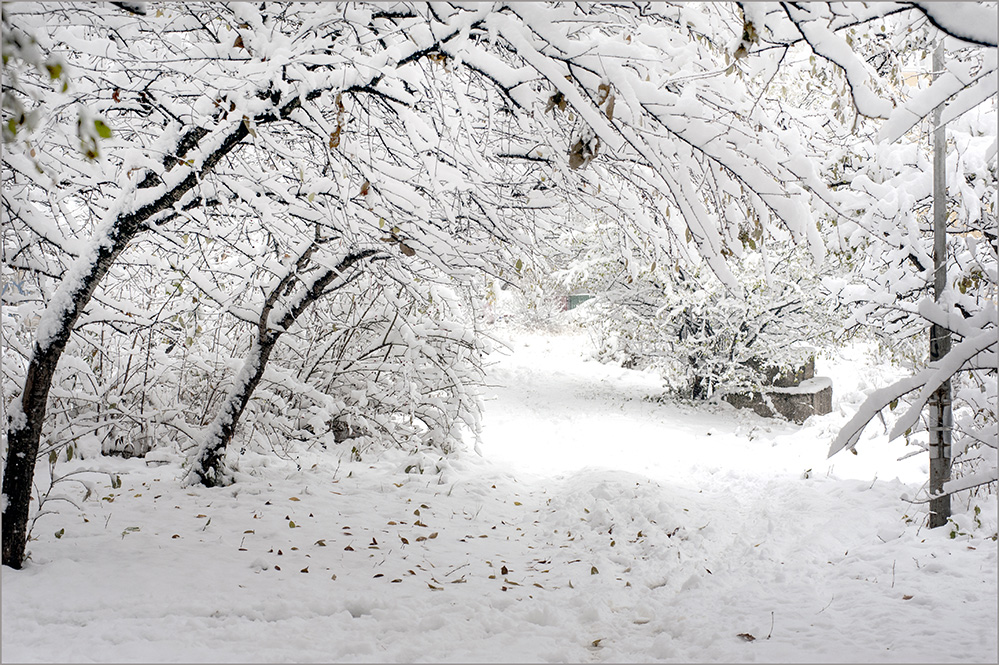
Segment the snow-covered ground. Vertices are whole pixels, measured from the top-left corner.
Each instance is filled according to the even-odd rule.
[[[661,392],[656,377],[585,360],[590,350],[585,335],[508,334],[514,353],[494,355],[481,458],[470,452],[441,463],[429,458],[423,473],[402,473],[412,457],[355,462],[320,457],[292,461],[245,457],[238,484],[226,489],[179,488],[180,455],[157,467],[140,460],[87,459],[77,464],[121,473],[123,484],[86,501],[86,522],[71,508],[38,521],[31,559],[23,571],[2,570],[2,661],[460,662],[997,662],[997,499],[990,495],[955,506],[958,532],[923,529],[924,508],[900,498],[914,496],[926,478],[925,456],[896,461],[905,452],[872,427],[857,454],[825,459],[830,439],[871,388],[890,379],[859,352],[820,365],[819,373],[834,378],[834,412],[795,427],[721,405],[697,407],[647,399]]]

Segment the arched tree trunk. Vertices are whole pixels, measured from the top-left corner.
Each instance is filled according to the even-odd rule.
[[[20,569],[24,557],[33,477],[52,379],[59,360],[66,346],[73,327],[91,297],[94,290],[115,260],[129,238],[122,238],[105,252],[98,251],[97,260],[91,263],[91,269],[68,288],[60,288],[39,325],[39,337],[34,343],[21,397],[11,404],[8,429],[8,457],[4,471],[2,491],[4,496],[2,536],[2,557],[4,565]],[[77,265],[86,261],[82,256]]]
[[[204,440],[195,455],[187,481],[199,483],[208,487],[224,486],[233,482],[232,474],[225,464],[225,453],[234,435],[239,419],[263,375],[270,356],[282,333],[286,331],[308,307],[331,291],[347,283],[350,277],[345,274],[354,264],[376,255],[379,250],[367,249],[349,254],[334,267],[320,270],[308,285],[303,284],[292,296],[277,319],[271,323],[271,315],[278,304],[278,300],[299,279],[298,274],[305,270],[316,247],[314,243],[300,257],[285,276],[269,293],[264,303],[253,342],[234,385],[216,417],[207,429]],[[341,277],[340,284],[333,284]]]
[[[188,174],[153,201],[131,212],[120,213],[91,236],[89,247],[70,268],[46,309],[39,324],[20,399],[12,402],[8,424],[8,457],[3,477],[2,564],[19,569],[24,561],[33,477],[53,376],[74,327],[98,287],[128,243],[152,225],[164,223],[176,215],[174,208],[198,183],[201,175],[209,171],[249,134],[246,123],[241,123],[222,137],[216,148],[209,153],[199,167],[191,168]],[[209,133],[204,129],[194,128],[181,137],[173,154],[167,158],[168,163],[177,163]],[[145,190],[162,184],[159,177],[149,174],[137,188]]]
[[[203,444],[192,470],[193,475],[192,479],[208,487],[223,486],[229,484],[232,479],[224,464],[226,450],[241,416],[255,389],[262,377],[271,353],[279,338],[279,333],[273,333],[262,339],[255,339],[234,385],[220,411],[209,427]]]

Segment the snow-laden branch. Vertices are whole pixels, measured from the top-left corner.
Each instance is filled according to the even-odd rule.
[[[870,66],[847,43],[844,38],[835,33],[828,25],[830,19],[818,11],[819,4],[803,3],[784,3],[786,14],[815,53],[840,67],[846,76],[857,110],[863,115],[874,118],[888,118],[892,110],[891,102],[876,94],[868,83],[874,73]]]
[[[905,103],[892,111],[879,133],[879,139],[890,143],[898,140],[913,127],[931,114],[936,107],[949,101],[941,117],[941,123],[945,125],[994,96],[997,91],[997,54],[994,50],[986,53],[981,67],[977,68],[974,62],[949,61],[945,65],[945,71],[933,81],[931,85],[918,93]]]
[[[999,466],[991,466],[951,480],[944,483],[942,489],[942,494],[952,494],[957,492],[975,488],[999,480]]]
[[[994,3],[968,2],[912,2],[911,5],[923,13],[933,25],[950,36],[963,41],[981,46],[992,47],[999,46],[999,13]]]
[[[954,345],[947,355],[913,376],[899,381],[887,387],[873,391],[861,405],[858,411],[842,429],[831,445],[828,454],[829,458],[844,449],[854,447],[859,440],[864,428],[884,409],[900,398],[917,390],[922,389],[909,408],[896,422],[889,435],[889,441],[901,436],[916,423],[922,410],[936,389],[962,369],[976,356],[999,344],[999,330],[993,328]]]
[[[895,383],[890,386],[873,391],[861,405],[856,414],[846,423],[832,443],[827,456],[831,457],[842,450],[848,448],[853,448],[857,443],[867,425],[885,408],[898,399],[918,389],[924,385],[926,381],[918,374],[917,376],[908,377]]]
[[[900,437],[918,421],[921,412],[932,395],[940,386],[951,378],[975,357],[993,347],[999,343],[999,329],[993,328],[953,345],[950,351],[940,360],[934,362],[915,376],[922,382],[922,389],[913,401],[912,405],[898,419],[889,434],[889,441]]]

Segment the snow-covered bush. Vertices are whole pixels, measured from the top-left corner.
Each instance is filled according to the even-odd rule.
[[[271,358],[267,371],[246,412],[240,443],[292,455],[303,448],[321,447],[341,455],[348,453],[356,457],[388,446],[410,451],[432,449],[446,454],[458,448],[465,434],[478,435],[481,407],[479,393],[482,380],[483,339],[475,333],[467,307],[455,291],[440,280],[401,283],[384,274],[372,273],[319,304],[291,330]]]
[[[596,296],[574,312],[573,318],[589,328],[595,339],[599,360],[634,368],[658,370],[677,395],[705,399],[720,391],[760,390],[774,371],[795,370],[831,342],[841,319],[819,275],[833,269],[830,263],[818,269],[810,257],[779,234],[766,235],[759,225],[744,225],[738,236],[738,252],[728,251],[728,261],[741,292],[735,292],[706,264],[690,254],[673,257],[659,252],[639,230],[605,217],[579,229],[567,245],[567,260],[555,275],[567,290],[584,291]]]
[[[704,399],[719,391],[761,390],[769,370],[793,371],[830,342],[837,326],[836,316],[814,273],[797,263],[792,252],[778,259],[753,252],[734,263],[744,289],[744,298],[731,294],[709,269],[678,264],[646,273],[638,279],[620,280],[599,294],[589,307],[589,318],[596,331],[601,358],[633,367],[657,369],[679,395]]]
[[[568,292],[560,282],[538,268],[526,266],[518,275],[515,281],[490,280],[485,299],[485,318],[488,323],[501,322],[506,325],[532,330],[553,330],[564,324],[562,314],[567,308]]]

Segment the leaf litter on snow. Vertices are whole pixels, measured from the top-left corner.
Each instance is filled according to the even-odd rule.
[[[493,370],[520,383],[499,387],[486,415],[481,457],[462,452],[449,461],[448,475],[394,473],[405,461],[401,452],[375,465],[316,457],[297,460],[304,471],[278,460],[244,456],[236,487],[163,491],[164,502],[141,492],[124,492],[112,503],[93,500],[82,503],[88,522],[72,522],[69,512],[43,518],[25,571],[3,570],[4,660],[63,660],[131,658],[189,660],[327,659],[392,661],[426,659],[590,660],[597,649],[605,661],[721,661],[835,659],[988,659],[995,654],[996,582],[995,506],[984,501],[975,519],[958,514],[956,536],[920,529],[914,506],[898,499],[918,488],[909,465],[876,458],[880,480],[872,482],[862,454],[841,477],[842,461],[825,462],[823,434],[846,415],[830,414],[797,429],[724,408],[700,410],[641,400],[656,384],[650,377],[584,360],[585,340],[534,337],[532,352],[518,345]],[[176,462],[151,468],[135,460],[107,460],[127,483],[176,487],[182,471]],[[928,620],[932,613],[943,618],[947,652],[913,643],[905,627]],[[300,639],[288,641],[289,621]],[[45,599],[60,598],[57,612]]]

